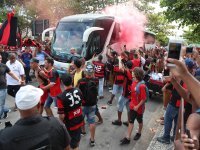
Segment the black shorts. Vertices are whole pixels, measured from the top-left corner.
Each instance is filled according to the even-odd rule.
[[[80,128],[76,130],[71,131],[69,129],[68,131],[69,133],[71,138],[70,147],[73,149],[77,148],[79,145],[79,144],[81,137],[81,128]]]
[[[134,110],[130,110],[130,123],[134,124],[135,119],[137,119],[138,123],[143,123],[143,114],[139,114],[135,111]]]

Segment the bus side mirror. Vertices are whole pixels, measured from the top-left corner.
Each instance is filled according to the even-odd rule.
[[[42,41],[45,41],[45,34],[48,32],[53,31],[57,28],[55,27],[51,27],[53,28],[48,28],[43,31],[42,34]]]
[[[87,31],[86,29],[83,35],[83,41],[85,44],[88,40],[90,34],[95,31],[100,31],[105,29],[98,27],[90,27],[92,28],[88,28]]]

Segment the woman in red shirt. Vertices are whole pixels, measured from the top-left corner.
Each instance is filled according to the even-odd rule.
[[[145,102],[147,98],[146,91],[146,85],[145,85],[143,80],[144,76],[144,72],[141,68],[137,67],[133,69],[133,75],[132,75],[134,80],[132,84],[131,91],[130,111],[130,121],[129,123],[127,136],[120,141],[121,146],[122,145],[131,143],[130,142],[130,140],[132,132],[134,126],[134,122],[136,118],[139,124],[139,130],[134,137],[134,140],[138,140],[141,136],[141,133],[143,125],[143,115],[145,108]]]

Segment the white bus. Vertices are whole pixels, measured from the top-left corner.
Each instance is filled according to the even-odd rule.
[[[45,33],[51,30],[54,30],[52,39],[51,44],[51,56],[54,60],[55,68],[59,70],[66,70],[71,62],[75,57],[80,58],[84,57],[86,61],[90,60],[94,54],[105,54],[108,46],[111,42],[114,43],[118,40],[120,31],[119,23],[116,23],[114,17],[100,14],[79,14],[65,17],[60,20],[56,28],[51,28],[44,31],[42,35],[42,39],[44,40]],[[71,48],[75,48],[77,52],[77,55],[73,55],[69,52]]]

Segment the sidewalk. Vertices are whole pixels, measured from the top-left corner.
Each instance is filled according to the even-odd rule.
[[[159,125],[161,124],[157,122],[157,124],[158,124],[156,128],[156,132],[151,142],[150,143],[148,148],[146,149],[149,150],[173,150],[174,148],[172,141],[170,144],[163,144],[157,141],[157,137],[159,137],[163,135],[164,133],[164,125]],[[172,135],[172,132],[171,133]]]

